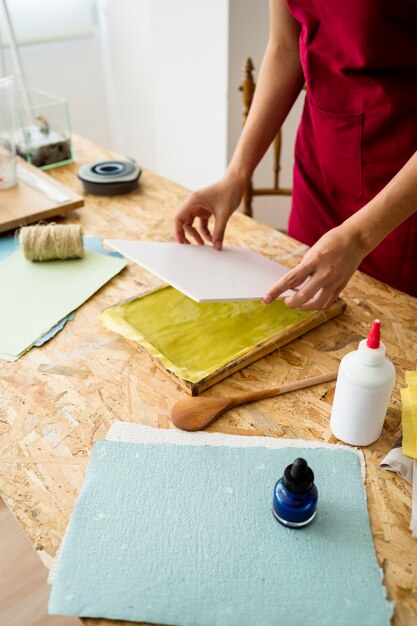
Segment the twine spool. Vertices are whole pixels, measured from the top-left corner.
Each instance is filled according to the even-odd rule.
[[[82,232],[81,226],[72,224],[64,225],[51,224],[39,225],[24,227],[20,230],[19,237],[21,247],[26,258],[31,261],[44,261],[62,259],[82,258],[84,255]]]

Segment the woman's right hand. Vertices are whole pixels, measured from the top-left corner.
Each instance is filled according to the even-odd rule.
[[[225,178],[218,182],[188,195],[176,214],[174,218],[175,237],[179,243],[190,244],[188,237],[193,237],[198,244],[203,245],[205,240],[211,243],[215,249],[221,250],[226,226],[229,219],[240,203],[244,188],[242,184]],[[214,216],[214,227],[209,226],[209,219]]]

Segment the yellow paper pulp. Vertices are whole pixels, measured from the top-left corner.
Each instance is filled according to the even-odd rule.
[[[417,371],[410,371],[405,374],[407,384],[407,388],[401,390],[401,394],[403,406],[402,415],[402,433],[403,431],[402,448],[403,454],[417,459]]]
[[[257,301],[244,302],[204,303],[197,303],[171,287],[165,287],[129,302],[105,310],[100,316],[100,320],[106,327],[143,346],[155,357],[159,358],[166,368],[172,371],[180,378],[195,383],[247,353],[259,343],[288,329],[316,313],[290,309],[280,300],[266,306]]]

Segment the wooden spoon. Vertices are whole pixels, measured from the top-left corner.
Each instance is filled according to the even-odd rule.
[[[171,410],[171,419],[175,426],[183,430],[190,431],[202,430],[210,424],[226,411],[237,406],[271,397],[312,386],[331,381],[337,379],[337,371],[282,385],[280,387],[257,391],[242,395],[233,397],[190,397],[179,401],[175,403]]]

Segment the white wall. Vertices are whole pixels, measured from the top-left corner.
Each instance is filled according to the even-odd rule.
[[[136,0],[99,0],[99,18],[110,115],[111,147],[159,173],[193,189],[206,185],[222,176],[238,139],[240,131],[242,103],[238,88],[242,79],[242,66],[246,57],[251,56],[258,71],[267,41],[269,24],[268,0]],[[275,227],[286,228],[291,198],[271,197],[254,199],[255,217]],[[299,98],[284,127],[281,183],[289,188],[292,184],[293,146],[304,95]],[[272,157],[270,152],[255,173],[255,185],[270,186],[273,180]]]
[[[99,15],[109,107],[112,147],[123,154],[134,157],[143,165],[190,188],[197,188],[221,176],[226,166],[227,154],[227,54],[228,6],[225,0],[196,1],[187,0],[100,0]]]
[[[108,130],[108,123],[102,63],[98,36],[73,40],[54,42],[20,47],[20,53],[27,81],[29,86],[39,88],[68,100],[73,130],[103,145],[108,145],[110,138]],[[13,73],[9,50],[5,50],[5,57],[7,74]]]
[[[259,69],[268,38],[269,22],[267,0],[229,0],[230,9],[229,24],[229,60],[228,127],[228,159],[230,159],[239,136],[241,127],[242,96],[238,88],[242,81],[243,75],[243,67],[246,57],[251,57],[255,67],[255,80]],[[280,175],[280,185],[292,188],[293,149],[297,127],[300,119],[304,97],[303,92],[296,102],[283,127],[283,141],[281,157],[282,169]],[[277,196],[262,198],[258,197],[253,200],[254,217],[259,220],[271,226],[282,229],[286,228],[291,201],[289,197]],[[261,187],[271,187],[273,183],[273,162],[271,149],[267,154],[255,172],[254,181],[254,186]]]
[[[68,99],[74,130],[125,155],[134,157],[141,164],[192,189],[206,185],[222,176],[240,133],[242,102],[238,88],[242,79],[242,67],[246,57],[251,56],[258,71],[268,37],[268,0],[115,0],[98,0],[97,11],[99,24],[94,37],[26,46],[19,48],[29,84]],[[302,95],[284,126],[281,183],[286,186],[292,185],[293,144],[302,104]],[[275,227],[285,228],[290,204],[289,198],[255,198],[255,217]],[[272,155],[268,154],[255,173],[255,185],[268,186],[272,185]],[[12,71],[9,54],[6,50],[7,70]]]

